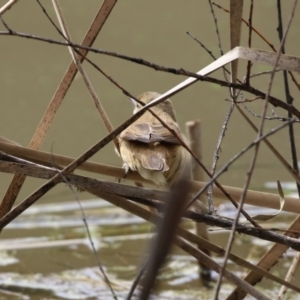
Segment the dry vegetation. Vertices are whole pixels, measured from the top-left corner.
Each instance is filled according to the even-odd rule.
[[[287,102],[272,96],[274,74],[280,70],[284,75],[285,86],[290,82],[300,89],[295,73],[300,71],[300,58],[284,54],[285,41],[295,17],[297,1],[295,0],[286,27],[282,25],[279,0],[277,2],[279,12],[278,29],[281,44],[279,49],[275,49],[259,31],[252,27],[253,1],[230,0],[230,41],[232,50],[220,57],[197,73],[193,73],[183,69],[171,69],[137,58],[93,48],[93,43],[117,2],[116,0],[104,0],[102,5],[81,45],[73,43],[61,11],[58,0],[53,0],[53,5],[59,24],[59,28],[44,9],[44,14],[64,39],[59,41],[18,32],[5,23],[5,12],[19,2],[10,1],[0,9],[1,20],[6,29],[0,32],[1,37],[8,35],[62,45],[68,48],[73,61],[67,70],[37,129],[34,134],[28,147],[23,147],[4,138],[0,138],[0,171],[15,174],[0,207],[0,228],[2,229],[20,215],[56,185],[63,182],[104,199],[158,226],[158,234],[151,248],[151,255],[139,273],[133,286],[139,284],[141,288],[140,299],[147,299],[152,288],[158,271],[168,252],[172,242],[198,260],[200,265],[207,273],[202,272],[202,280],[210,281],[210,269],[220,273],[218,282],[214,285],[215,299],[219,299],[219,293],[222,288],[222,279],[226,278],[237,287],[227,299],[243,299],[247,293],[258,299],[270,299],[254,286],[264,277],[283,285],[277,299],[283,299],[286,287],[300,294],[300,286],[293,282],[293,276],[299,264],[300,241],[299,243],[300,218],[296,217],[292,224],[286,224],[285,232],[275,232],[262,228],[259,222],[273,217],[261,215],[251,218],[243,208],[244,203],[273,208],[277,208],[281,199],[281,210],[300,213],[300,205],[298,199],[284,196],[279,182],[277,195],[248,190],[255,166],[261,143],[265,143],[269,149],[297,183],[300,192],[300,179],[298,171],[295,140],[291,129],[290,144],[293,153],[292,165],[280,154],[267,138],[285,127],[293,128],[300,118],[300,112],[293,104],[287,88]],[[190,133],[189,139],[194,141],[192,148],[184,145],[195,159],[194,182],[182,182],[170,193],[154,189],[144,189],[141,184],[146,181],[137,174],[129,173],[126,179],[137,183],[136,187],[119,183],[102,181],[78,175],[73,173],[76,169],[120,178],[124,177],[124,172],[121,168],[88,162],[89,158],[112,141],[118,149],[117,136],[144,112],[155,104],[187,88],[199,80],[213,83],[231,90],[231,109],[223,113],[226,117],[215,152],[212,170],[208,170],[201,161],[201,152],[197,141],[198,131],[197,124],[189,123]],[[85,60],[101,73],[127,96],[135,97],[122,87],[87,56],[88,52],[92,52],[111,56],[165,72],[189,76],[186,80],[168,91],[117,127],[113,127],[81,64]],[[57,112],[77,72],[81,75],[109,134],[77,158],[66,157],[39,151]],[[244,118],[257,134],[256,139],[216,172],[216,166],[221,145],[233,108],[239,111]],[[243,258],[231,253],[231,248],[237,232],[243,233],[274,242],[273,246],[263,256],[256,266]],[[225,186],[217,179],[250,148],[254,149],[243,189]],[[231,233],[225,250],[207,240],[208,236],[203,225],[198,225],[198,236],[182,228],[178,225],[182,215],[199,223],[231,229]],[[295,249],[295,255],[285,278],[279,278],[269,271],[288,248]],[[19,204],[14,206],[15,200],[27,176],[46,179],[45,183]],[[252,64],[261,63],[271,66],[271,70],[266,78],[266,92],[258,90],[249,83],[253,76],[266,75],[251,73]],[[236,208],[236,215],[233,221],[215,214],[213,197],[230,200]],[[241,105],[256,100],[264,103],[260,116],[261,120],[258,128],[254,125]],[[286,117],[278,117],[275,113],[272,118],[282,121],[281,125],[269,131],[265,130],[266,114],[270,106],[280,107],[286,111]],[[246,278],[240,278],[225,267],[228,259],[250,271]],[[253,34],[258,35],[272,47],[271,52],[251,48],[251,40]],[[248,47],[240,47],[242,21],[248,25]],[[238,63],[241,59],[248,61],[247,74],[242,81],[238,74]],[[199,197],[208,206],[200,212],[187,208]],[[212,73],[222,67],[224,71],[224,80],[214,78]],[[247,21],[243,19],[243,5],[250,5],[250,13]],[[113,289],[98,259],[98,265],[115,299]],[[146,209],[144,205],[154,207],[164,211],[163,216]],[[245,91],[253,95],[253,99],[241,100],[241,91]],[[239,224],[239,218],[242,213],[248,220],[250,225]],[[223,256],[224,260],[220,265],[212,258],[215,254]],[[206,182],[201,182],[201,172],[205,173],[211,178]],[[213,18],[216,6],[210,2]],[[199,41],[204,48],[210,53],[208,49]]]

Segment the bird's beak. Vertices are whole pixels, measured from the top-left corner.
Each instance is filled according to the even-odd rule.
[[[137,104],[137,103],[133,98],[129,98],[129,99],[134,106],[138,105]]]

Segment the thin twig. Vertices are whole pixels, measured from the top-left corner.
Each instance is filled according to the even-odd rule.
[[[71,191],[74,195],[77,202],[80,208],[81,213],[82,217],[88,237],[90,243],[92,247],[93,253],[97,262],[99,269],[103,276],[104,280],[111,292],[114,299],[117,299],[117,296],[113,289],[110,281],[105,272],[94,244],[89,228],[85,214],[84,210],[77,194],[74,190],[72,186],[68,183],[64,175],[60,173],[60,170],[57,170],[63,179],[63,181],[67,184]],[[87,75],[84,71],[81,65],[80,60],[76,57],[72,47],[68,47],[72,58],[78,69],[82,77],[101,116],[108,130],[112,132],[112,126],[99,100]],[[51,0],[59,22],[63,32],[61,32],[54,22],[52,23],[55,27],[67,41],[71,41],[70,33],[68,31],[67,25],[63,16],[61,8],[59,4],[58,0]],[[37,1],[50,21],[52,20],[48,15],[45,9],[41,4],[39,0]],[[117,138],[113,139],[117,150],[118,148]]]
[[[174,68],[173,71],[174,73]],[[202,77],[203,79],[203,76]]]
[[[212,165],[211,168],[211,174],[215,175],[215,172],[219,158],[219,154],[221,149],[221,145],[227,129],[227,127],[229,120],[234,108],[234,103],[232,100],[228,111],[225,117],[219,137],[215,148]],[[208,187],[207,196],[208,205],[210,214],[215,214],[215,212],[213,202],[213,184]]]
[[[284,253],[288,250],[288,247],[275,243],[264,255],[257,264],[260,268],[261,267],[266,270],[270,270],[277,262],[278,264],[279,259],[283,257]],[[262,280],[263,276],[259,275],[252,271],[243,279],[253,285],[256,284]],[[239,300],[243,299],[246,295],[246,293],[237,287],[230,295],[226,300]],[[293,230],[300,231],[300,216],[298,216],[292,223],[287,230]],[[285,233],[284,236],[292,236],[297,239],[299,239],[300,233],[289,234],[291,233]]]
[[[192,156],[196,161],[202,168],[210,177],[212,176],[201,161],[178,135],[175,131],[170,128],[160,117],[150,109],[148,111],[166,128],[177,138],[182,145]],[[53,21],[48,14],[45,9],[38,0],[37,1],[43,10],[43,11],[52,24],[60,34],[65,38],[68,43],[72,43],[71,42],[69,35],[66,28],[66,25],[62,18],[62,14],[59,7],[56,2],[56,8],[59,19],[62,27],[64,27],[64,32],[63,34]],[[113,79],[109,76],[106,73],[90,60],[88,58],[84,58],[99,71],[110,81],[120,89],[125,94],[136,101],[143,106],[146,105],[137,99],[122,87]],[[103,118],[105,124],[106,124],[110,133],[113,129],[113,128],[105,114],[103,107],[100,113]],[[87,86],[90,86],[89,82],[80,64],[79,60],[78,63],[73,53],[73,60],[76,61],[77,68],[80,70],[81,74],[86,81]],[[255,222],[243,211],[244,216],[255,226],[257,226],[256,222]],[[93,98],[96,103],[99,102],[94,92],[90,91]],[[237,207],[237,205],[227,192],[230,201]],[[118,150],[118,144],[115,137],[114,142]],[[78,50],[74,49],[79,56],[80,54]],[[219,188],[220,186],[217,181],[216,184]]]
[[[297,157],[297,153],[295,141],[294,129],[293,124],[289,124],[289,136],[290,146],[292,158],[292,164],[294,169],[298,174],[299,172],[298,161]],[[278,25],[277,29],[280,42],[283,38],[283,26],[282,21],[281,4],[281,0],[277,0]],[[293,98],[290,93],[289,84],[287,75],[287,71],[283,70],[283,74],[284,84],[285,90],[286,102],[291,105],[293,104]],[[285,43],[283,42],[281,49],[281,53],[285,54]],[[300,185],[296,182],[299,199],[300,197]],[[291,118],[291,115],[288,111],[288,118]]]
[[[243,96],[242,92],[240,95],[241,95],[242,100],[236,100],[235,103],[236,104],[251,102],[253,102],[257,100],[258,100],[262,99],[260,97],[256,97],[249,99],[243,99],[243,98],[242,94]],[[229,101],[233,101],[229,99],[225,99],[225,100],[231,102]]]
[[[76,66],[71,62],[52,99],[29,144],[29,147],[35,149],[39,149],[46,135],[63,100],[66,93],[75,77],[77,70]],[[107,19],[117,0],[104,0],[95,18],[82,42],[82,46],[91,46],[100,30]],[[2,201],[1,205],[0,218],[10,211],[26,178],[27,177],[15,176],[14,177]],[[9,33],[15,32],[9,28],[3,19],[0,14],[1,21]],[[87,56],[88,50],[84,49],[80,50],[81,56]]]
[[[218,85],[248,92],[265,99],[266,94],[263,92],[251,86],[247,86],[243,84],[231,83],[207,76],[202,76],[193,72],[181,68],[177,69],[172,67],[166,67],[147,61],[143,59],[128,56],[109,51],[97,49],[91,47],[87,47],[76,44],[54,40],[53,39],[45,38],[29,34],[13,31],[10,29],[7,31],[0,31],[0,35],[5,35],[21,37],[59,45],[64,46],[71,46],[75,48],[88,50],[92,52],[115,57],[143,65],[152,69],[177,75],[182,75],[191,77],[196,78],[201,81],[210,82]],[[287,111],[289,111],[294,115],[300,118],[300,111],[296,107],[287,105],[286,103],[273,96],[269,95],[269,102],[273,104],[276,107],[280,107]],[[0,20],[4,21],[3,20],[0,15]]]
[[[214,157],[211,169],[211,173],[213,176],[217,165],[217,161],[219,157],[219,153],[221,145],[222,140],[225,135],[226,128],[232,111],[233,111],[233,106],[231,105],[224,123],[223,128],[220,134],[216,148],[214,153]],[[212,198],[213,184],[208,188],[207,197],[208,195],[207,200],[210,214],[215,214],[215,212]],[[198,42],[205,51],[215,60],[217,59],[211,51],[200,41],[188,32],[186,33],[191,36],[194,40]],[[210,0],[209,1],[214,19],[215,19],[215,17],[213,8]],[[222,67],[224,71],[228,73],[228,74],[232,74],[231,73],[226,67]],[[219,32],[218,31],[217,20],[215,20],[215,25],[217,33]],[[219,44],[219,47],[222,53],[222,51],[221,44]],[[219,37],[218,33],[218,37],[219,39]]]
[[[218,45],[221,57],[223,55],[224,55],[223,49],[222,48],[221,39],[219,31],[217,18],[216,18],[213,6],[211,0],[208,0],[210,6],[211,14],[212,15],[215,27],[215,29],[217,37]],[[223,73],[224,75],[225,81],[229,82],[225,69],[223,69]]]
[[[274,108],[272,105],[272,113],[273,117],[264,117],[265,120],[276,120],[285,122],[290,120],[291,118],[282,117],[275,114]],[[243,107],[253,116],[259,118],[263,118],[262,116],[254,112],[247,107],[244,103],[247,102],[251,102],[257,99],[255,97],[254,99],[244,100],[236,103],[243,103]],[[293,122],[298,123],[300,122],[300,120],[299,119],[294,119],[295,121]]]
[[[87,160],[101,149],[111,141],[125,129],[142,115],[152,104],[150,103],[144,107],[119,126],[113,131],[89,149],[80,156],[61,171],[63,175],[67,175],[71,173],[80,165]],[[41,197],[60,182],[60,175],[56,175],[25,199],[13,209],[0,219],[0,230],[1,230],[24,211],[34,203]],[[163,96],[161,100],[164,100]]]
[[[195,200],[208,188],[208,186],[212,184],[215,180],[216,179],[226,171],[228,170],[229,166],[251,148],[265,139],[269,136],[277,132],[287,126],[290,122],[294,122],[294,118],[290,120],[277,127],[273,129],[267,133],[257,138],[228,161],[200,190],[194,196],[190,201],[188,204],[188,206],[192,205]]]
[[[267,112],[269,95],[270,95],[272,87],[276,69],[280,56],[280,52],[279,50],[273,70],[271,74],[267,92],[266,95],[266,100],[263,109],[261,122],[258,130],[257,137],[258,142],[255,145],[253,157],[248,170],[245,183],[243,192],[240,200],[239,205],[233,225],[227,244],[226,249],[226,253],[223,264],[222,269],[220,273],[220,277],[218,278],[217,289],[219,288],[222,282],[223,276],[223,270],[225,270],[227,263],[229,254],[235,237],[236,229],[238,222],[240,214],[246,195],[250,182],[254,169],[258,154],[260,145],[260,139],[263,135],[263,130],[265,121],[265,117]],[[295,0],[284,35],[281,42],[280,50],[284,44],[286,38],[292,22],[298,0]],[[289,122],[287,122],[286,125],[289,125]]]
[[[216,60],[216,59],[214,55],[211,50],[210,50],[199,40],[193,35],[189,32],[187,31],[186,33],[203,48],[206,52]],[[229,72],[228,69],[227,72]]]
[[[287,237],[283,241],[280,235],[274,234],[262,228],[258,229],[243,225],[239,225],[238,229],[243,233],[261,237],[261,238],[265,238],[276,243],[282,243],[290,247],[298,250],[300,249],[299,240]],[[189,241],[214,252],[219,255],[224,255],[225,251],[221,248],[210,242],[181,228],[178,228],[177,233]],[[251,264],[247,261],[233,254],[230,254],[229,258],[238,265],[248,268],[259,274],[271,279],[279,283],[287,286],[297,291],[300,289],[286,282],[281,279]],[[224,228],[231,228],[232,221],[214,216],[200,214],[193,211],[188,211],[184,217],[189,217],[200,222],[206,222],[207,224],[219,226],[219,224],[223,224]],[[113,204],[121,207],[126,210],[151,222],[156,223],[157,214],[154,219],[153,216],[149,211],[147,211],[133,203],[128,203],[125,198],[120,202],[113,202]],[[78,177],[78,175],[71,175],[67,177],[69,182],[77,187],[88,191],[97,196],[101,197],[101,190],[87,187],[86,183],[82,184],[78,182],[74,184],[73,178]],[[21,173],[25,170],[22,165],[20,169]],[[161,208],[162,206],[157,206],[157,202],[154,207]],[[56,172],[54,169],[52,172]],[[109,195],[106,192],[105,195]],[[147,201],[151,201],[153,201],[148,199]],[[149,205],[149,202],[146,204]]]
[[[132,284],[129,292],[126,298],[126,300],[131,300],[135,290],[142,277],[146,270],[148,265],[149,259],[147,259],[140,268],[139,272],[138,273],[135,278],[135,279]]]
[[[277,52],[276,48],[254,27],[252,25],[252,30],[265,42],[268,44],[271,49],[275,52]],[[300,92],[300,85],[297,81],[293,73],[289,71],[290,72],[288,72],[294,83]],[[212,4],[227,13],[230,13],[230,10],[229,10],[214,2],[212,2]],[[243,22],[248,26],[249,26],[249,23],[244,19],[242,19]]]
[[[252,30],[267,44],[268,44],[269,47],[275,52],[277,52],[273,44],[270,43],[256,28],[252,26]],[[219,4],[214,2],[212,2],[212,6],[213,5],[227,13],[230,13],[230,10],[225,8]],[[249,24],[244,18],[242,19],[243,23],[245,23],[248,27],[249,25]]]
[[[109,76],[101,69],[94,63],[87,58],[85,58],[85,59],[115,85],[125,94],[139,103],[147,109],[148,107],[148,111],[166,128],[175,136],[180,143],[191,155],[195,160],[201,167],[209,177],[212,177],[212,175],[206,167],[193,152],[176,132],[176,131],[171,128],[155,113],[150,109],[149,108],[149,103],[147,106],[135,97],[132,95],[121,86],[113,79]],[[224,194],[232,203],[237,209],[238,206],[237,204],[231,196],[222,186],[218,181],[214,181],[215,184]],[[243,209],[242,213],[248,221],[252,223],[254,227],[259,227],[259,225],[253,220],[251,218]],[[165,98],[160,99],[160,103],[161,102],[167,97],[163,97]],[[155,105],[157,102],[156,100]]]
[[[260,72],[253,74],[250,75],[250,78],[252,78],[263,75],[272,74],[270,73],[274,71],[271,70],[270,71],[266,71]],[[275,73],[276,72],[278,72],[282,70],[280,69],[276,69]]]
[[[108,182],[78,175],[71,174],[67,176],[68,181],[75,186],[81,189],[84,187],[97,190],[98,189],[107,193],[111,193],[123,196],[135,202],[161,209],[161,207],[167,197],[167,192],[153,189],[149,189],[120,184],[121,183]],[[49,179],[56,174],[54,169],[42,165],[33,163],[10,155],[0,153],[0,168],[1,172],[13,174],[23,174],[31,177],[43,179]],[[278,196],[275,194],[271,194],[260,192],[256,192],[257,194],[256,200],[261,202],[263,207],[267,208],[278,209],[278,203],[276,201]],[[300,205],[294,197],[287,197],[283,211],[292,212],[296,214],[300,212]],[[194,210],[202,214],[208,214],[207,208],[201,206],[201,210],[198,209]],[[268,197],[270,198],[270,202],[262,201],[260,200]],[[209,223],[209,225],[218,226],[218,223]],[[229,227],[226,225],[222,225],[219,227]],[[201,221],[204,219],[196,219],[197,221]],[[249,204],[255,204],[250,201]],[[193,184],[193,182],[189,182],[189,184]],[[158,200],[150,200],[154,198]],[[258,230],[263,228],[255,228]],[[247,228],[250,230],[251,227]]]
[[[0,142],[0,149],[5,152],[15,156],[21,158],[47,166],[49,166],[49,161],[52,156],[50,153],[35,150]],[[125,174],[125,170],[119,167],[106,165],[93,162],[85,162],[77,168],[80,170],[105,175],[116,178],[124,178]],[[248,190],[246,201],[246,203],[261,207],[264,207],[276,209],[278,208],[278,195],[275,194]],[[296,199],[287,195],[285,198],[286,199],[283,211],[298,213],[300,214],[300,202]],[[293,173],[294,171],[292,167],[288,165],[284,159],[268,141],[267,139],[263,139],[266,144],[291,175],[297,180],[296,174]],[[75,158],[52,154],[56,164],[59,165],[66,166],[76,159]],[[229,186],[223,186],[229,192],[236,201],[238,201],[242,192],[242,189]],[[132,181],[137,181],[145,183],[152,184],[135,172],[130,172],[125,179]],[[193,180],[191,188],[191,193],[196,192],[207,183],[201,182],[194,182]],[[216,198],[222,199],[226,199],[226,196],[215,185],[213,188],[213,192]],[[153,193],[151,197],[158,200],[157,194]],[[251,127],[257,132],[257,130],[253,123],[250,123]],[[247,121],[249,118],[241,111],[242,114]],[[240,110],[239,106],[235,107]],[[265,201],[261,201],[262,197]],[[48,180],[51,177],[47,177]]]
[[[73,61],[82,77],[83,80],[100,115],[109,133],[114,129],[106,113],[104,108],[95,91],[90,80],[89,80],[88,76],[84,70],[79,59],[80,55],[77,50],[70,46],[68,48],[71,55]],[[67,42],[72,43],[71,37],[67,27],[67,25],[64,19],[61,8],[57,0],[52,0],[58,20],[62,29],[62,31],[58,28],[49,15],[44,7],[39,0],[37,1],[41,8],[43,12],[54,27],[57,31]],[[116,137],[113,141],[116,149],[119,153],[119,145]],[[78,54],[78,56],[75,55],[75,49]]]
[[[209,268],[211,268],[218,273],[221,267],[212,259],[183,239],[176,236],[174,242],[178,246],[185,251],[196,258],[196,259],[201,261]],[[255,298],[264,299],[269,299],[247,284],[245,285],[243,281],[240,280],[238,276],[235,275],[227,270],[225,273],[225,278],[232,282],[244,290]],[[157,224],[159,216],[154,215],[144,209],[133,203],[127,203],[130,204],[126,208],[126,210],[137,215],[139,215],[151,222]],[[124,198],[117,196],[109,194],[101,193],[95,193],[100,197],[118,206],[123,202],[124,202]],[[177,230],[178,235],[179,234],[184,232],[185,236],[193,237],[194,241],[192,242],[195,243],[195,242],[199,245],[204,245],[199,242],[199,237],[190,233],[190,232],[183,229],[179,227]],[[200,240],[203,241],[203,239]]]
[[[73,194],[77,202],[80,209],[82,220],[84,224],[90,244],[92,248],[94,256],[97,262],[100,271],[103,276],[105,282],[109,288],[111,292],[114,299],[117,300],[118,298],[112,287],[111,283],[108,277],[107,276],[105,271],[100,260],[99,256],[97,252],[91,235],[86,217],[85,212],[82,205],[77,193],[75,191],[73,187],[69,182],[66,177],[62,174],[61,173],[59,169],[56,169],[56,171],[61,177],[63,181],[69,188]],[[54,161],[52,161],[53,165],[54,167]],[[52,153],[52,148],[51,151]]]
[[[188,35],[192,38],[198,43],[199,43],[202,48],[214,59],[212,60],[217,60],[217,58],[213,53],[213,52],[206,47],[202,42],[191,34],[192,33],[187,32]],[[227,68],[223,67],[228,74],[230,74],[230,72]]]
[[[287,282],[291,282],[293,279],[297,270],[300,265],[300,252],[296,252],[291,264],[287,273],[285,279]],[[287,291],[287,287],[286,286],[282,286],[279,291],[277,300],[283,300],[285,295]]]
[[[77,49],[71,47],[68,47],[71,54],[72,59],[80,73],[90,93],[96,107],[109,133],[113,131],[113,127],[100,101],[97,96],[95,91],[87,75],[82,67],[81,63],[79,58],[82,57],[80,53]],[[39,0],[37,0],[44,13],[48,19],[58,32],[67,42],[71,42],[70,34],[69,34],[66,23],[63,17],[61,9],[57,0],[52,0],[60,24],[62,28],[63,32],[58,28],[49,15],[46,10],[41,4]],[[118,153],[120,152],[118,139],[116,136],[113,140],[115,148]],[[109,76],[107,76],[99,67],[99,71],[107,78],[116,85],[114,80]],[[135,183],[136,186],[142,186],[142,183],[136,182]],[[144,104],[142,101],[137,101],[140,103]],[[75,51],[76,52],[78,56],[75,55]],[[130,98],[134,98],[133,96]]]

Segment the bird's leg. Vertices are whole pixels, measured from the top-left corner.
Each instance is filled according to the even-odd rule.
[[[121,181],[121,180],[125,180],[127,176],[130,171],[130,168],[128,164],[125,163],[124,162],[122,167],[125,171],[125,173],[123,177],[122,178],[118,178],[118,183],[122,182]]]

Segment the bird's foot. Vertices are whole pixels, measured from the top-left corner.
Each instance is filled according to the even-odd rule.
[[[125,173],[123,177],[122,178],[118,178],[118,183],[122,182],[121,181],[121,180],[125,180],[127,176],[130,171],[130,168],[125,162],[122,167],[125,171]]]

